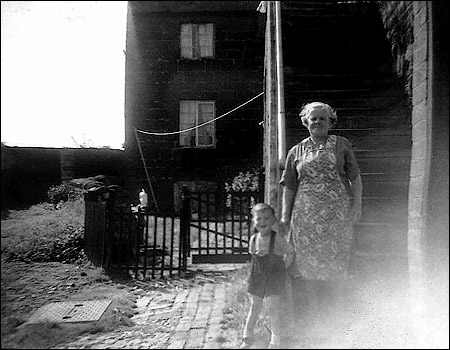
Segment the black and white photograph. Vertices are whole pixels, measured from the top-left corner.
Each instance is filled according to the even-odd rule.
[[[295,1],[1,1],[1,349],[449,349],[449,4],[445,1],[375,1],[303,0]]]

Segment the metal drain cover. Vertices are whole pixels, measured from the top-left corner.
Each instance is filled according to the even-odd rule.
[[[54,322],[58,323],[65,322],[65,323],[72,322],[90,322],[99,320],[100,318],[112,301],[108,299],[102,300],[79,301],[57,302],[51,303],[43,306],[34,313],[24,324],[33,324],[47,322]]]

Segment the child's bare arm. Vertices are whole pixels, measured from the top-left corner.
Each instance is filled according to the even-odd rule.
[[[251,236],[249,242],[248,249],[248,253],[251,254],[255,254],[255,242],[256,236],[255,234]]]

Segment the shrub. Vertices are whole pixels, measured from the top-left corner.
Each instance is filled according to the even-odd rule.
[[[232,178],[231,182],[225,182],[225,191],[227,192],[226,205],[228,208],[232,207],[232,202],[234,202],[236,206],[240,206],[239,210],[244,213],[248,213],[250,208],[255,204],[257,200],[257,196],[259,189],[259,182],[260,172],[257,168],[246,172],[241,172],[236,176]],[[241,193],[248,192],[255,192],[255,195],[247,198],[239,195],[240,191]]]
[[[2,257],[5,257],[7,261],[63,262],[65,263],[74,262],[80,259],[85,259],[83,250],[84,246],[84,201],[80,197],[79,199],[62,203],[59,210],[55,211],[49,203],[43,203],[32,206],[28,210],[12,211],[9,214],[8,219],[2,221],[1,234],[2,240],[1,249]]]
[[[259,191],[259,179],[260,171],[257,169],[253,170],[244,172],[239,172],[239,174],[233,178],[231,182],[225,182],[225,192],[238,192],[255,191]]]
[[[59,185],[51,186],[47,192],[48,201],[56,207],[60,202],[74,201],[82,197],[84,192],[83,190],[72,185],[68,183],[64,183]]]

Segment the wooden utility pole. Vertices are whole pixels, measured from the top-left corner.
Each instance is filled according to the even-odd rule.
[[[265,48],[265,104],[264,127],[264,157],[265,179],[265,202],[273,206],[278,211],[278,187],[277,183],[279,178],[279,168],[277,162],[273,162],[278,158],[278,149],[277,145],[278,141],[276,113],[277,113],[276,98],[276,67],[274,64],[276,61],[274,46],[275,38],[275,26],[273,6],[273,1],[266,1],[266,25]]]
[[[264,8],[266,13],[265,56],[265,100],[264,123],[264,157],[265,179],[265,202],[269,204],[275,208],[280,217],[281,211],[281,190],[279,182],[285,158],[285,125],[283,64],[282,55],[281,36],[280,1],[266,1],[258,8]]]
[[[281,18],[281,1],[275,1],[275,10],[276,44],[276,56],[277,90],[277,114],[278,136],[278,158],[280,170],[284,169],[286,153],[285,130],[285,114],[284,91],[284,77],[283,58],[282,41]]]

